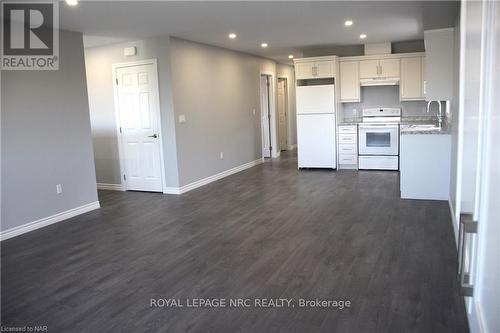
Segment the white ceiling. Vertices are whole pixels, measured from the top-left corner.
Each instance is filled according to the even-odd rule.
[[[458,3],[454,1],[353,1],[305,2],[291,1],[217,2],[213,1],[195,2],[129,1],[125,2],[113,1],[80,1],[79,5],[73,8],[61,2],[62,15],[60,24],[64,29],[83,32],[86,47],[90,47],[123,41],[163,35],[168,35],[266,57],[282,62],[288,62],[287,55],[301,56],[303,48],[315,46],[348,45],[375,42],[412,40],[423,38],[423,30],[453,26],[458,12]],[[343,24],[346,19],[354,20],[354,24],[348,28]],[[232,41],[228,38],[229,32],[235,32],[238,37]],[[270,46],[265,49],[260,48],[261,42],[267,42]],[[366,33],[368,37],[364,40],[359,39],[360,33]]]

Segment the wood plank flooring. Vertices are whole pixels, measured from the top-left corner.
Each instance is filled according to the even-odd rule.
[[[285,152],[279,160],[268,162],[179,196],[150,193],[99,191],[102,209],[5,241],[1,243],[2,326],[47,325],[49,332],[396,332],[468,332],[463,300],[458,294],[456,278],[456,250],[447,202],[400,200],[398,174],[394,172],[296,170],[296,154]],[[352,302],[350,309],[268,308],[150,308],[150,298],[267,298],[346,299]]]

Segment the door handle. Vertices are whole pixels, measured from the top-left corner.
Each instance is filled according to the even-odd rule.
[[[156,134],[154,134],[147,137],[156,138],[159,136]]]
[[[465,296],[472,297],[473,295],[474,287],[470,280],[470,271],[466,272],[465,268],[466,234],[476,234],[478,229],[478,223],[472,219],[472,214],[460,214],[459,237],[459,256],[458,277],[460,285],[460,295]]]

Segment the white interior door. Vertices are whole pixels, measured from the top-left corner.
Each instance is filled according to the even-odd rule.
[[[286,79],[278,79],[277,95],[278,99],[277,100],[278,103],[279,121],[280,149],[281,150],[287,150],[287,110]]]
[[[271,158],[271,124],[270,101],[270,96],[269,91],[271,83],[269,75],[261,75],[260,83],[261,99],[261,121],[262,143],[262,153],[263,157],[267,158]]]
[[[153,191],[162,192],[161,160],[159,130],[159,117],[156,66],[154,63],[141,65],[116,68],[117,92],[121,142],[121,157],[126,190]]]

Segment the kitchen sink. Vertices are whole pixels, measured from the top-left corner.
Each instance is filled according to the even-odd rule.
[[[434,124],[411,124],[409,125],[402,125],[402,130],[421,131],[430,131],[439,130],[441,129],[438,125]]]

